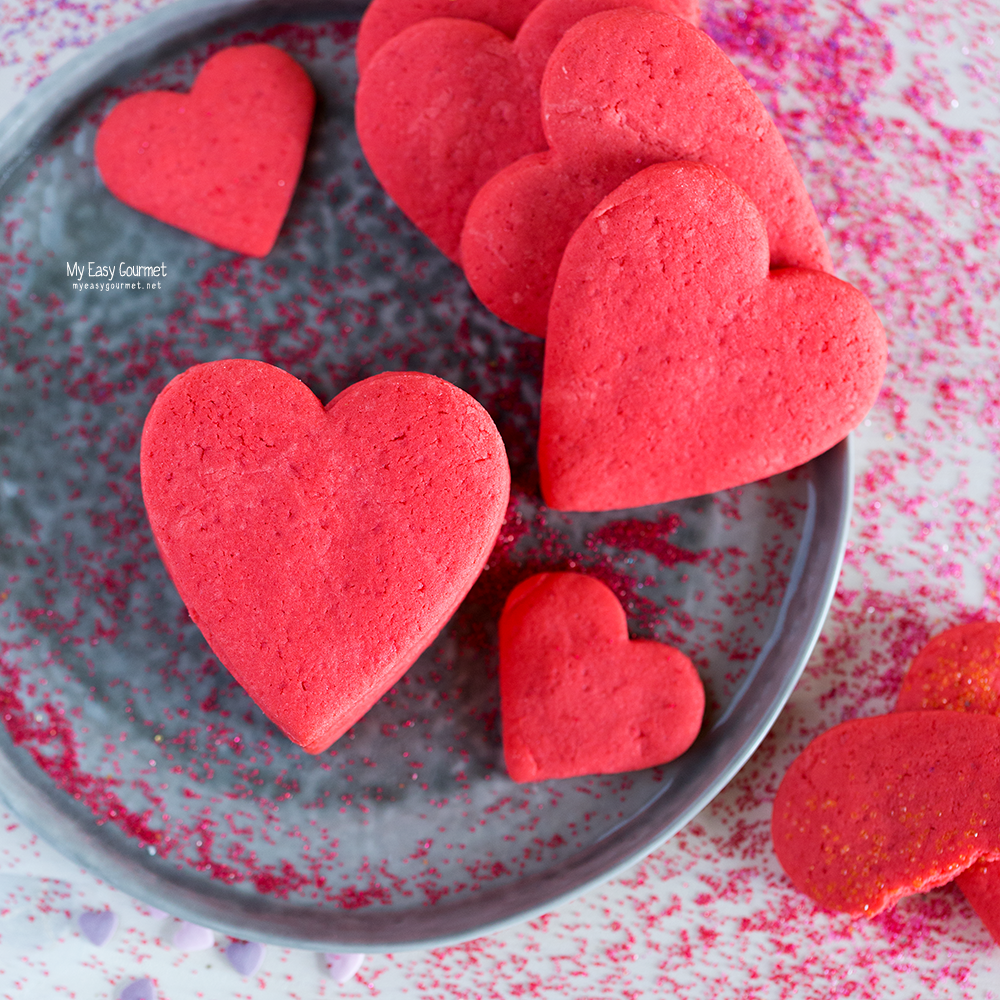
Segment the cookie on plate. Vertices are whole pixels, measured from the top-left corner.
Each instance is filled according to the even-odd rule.
[[[523,782],[636,770],[668,762],[687,750],[700,730],[705,704],[704,688],[690,660],[681,651],[657,641],[629,639],[624,609],[611,589],[595,578],[575,573],[545,573],[530,577],[515,588],[508,597],[500,621],[500,677],[504,754],[509,774],[515,781]]]
[[[239,358],[195,366],[173,379],[156,399],[145,423],[141,444],[141,485],[152,530],[166,567],[191,616],[217,656],[263,711],[295,742],[312,754],[324,750],[369,709],[434,639],[474,583],[491,550],[505,514],[509,490],[509,470],[502,441],[490,417],[474,399],[446,381],[423,373],[383,373],[347,387],[325,407],[304,384],[279,368]]]
[[[309,77],[293,58],[271,45],[224,48],[204,64],[189,93],[154,91],[133,95],[118,103],[101,124],[95,142],[95,159],[102,179],[113,195],[133,208],[223,248],[254,257],[267,256],[276,241],[299,179],[313,116],[316,95]]]

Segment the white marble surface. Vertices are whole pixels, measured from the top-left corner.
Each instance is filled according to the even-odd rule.
[[[130,981],[150,976],[160,998],[479,997],[988,997],[1000,995],[1000,951],[952,886],[909,899],[873,922],[856,923],[822,912],[788,885],[767,839],[771,800],[786,765],[812,736],[845,718],[889,711],[908,658],[929,635],[961,620],[1000,617],[1000,468],[998,462],[1000,235],[1000,15],[995,3],[822,3],[750,5],[743,0],[748,35],[736,55],[787,135],[827,228],[838,272],[868,292],[889,330],[891,357],[885,392],[856,437],[860,446],[855,516],[844,577],[820,645],[777,726],[733,784],[680,835],[625,875],[540,919],[464,945],[432,952],[371,956],[350,983],[335,984],[318,955],[269,947],[260,973],[244,980],[222,955],[227,938],[205,951],[183,952],[172,944],[177,922],[149,915],[133,900],[70,864],[8,815],[0,816],[0,997],[118,997]],[[148,0],[1,0],[0,5],[0,114],[80,49],[156,5]],[[95,948],[77,929],[81,911],[114,909],[121,921],[110,942]],[[765,37],[772,12],[774,25],[798,24],[790,54]],[[709,3],[708,23],[723,26],[728,9]]]

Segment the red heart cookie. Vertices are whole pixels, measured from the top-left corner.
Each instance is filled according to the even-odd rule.
[[[504,751],[508,772],[515,781],[522,782],[636,770],[664,763],[682,754],[697,737],[704,711],[704,689],[691,661],[678,650],[655,641],[629,640],[625,612],[614,593],[597,579],[574,573],[543,573],[523,581],[509,594],[500,621],[500,677]]]
[[[946,709],[1000,715],[1000,622],[974,622],[952,628],[932,638],[915,657],[902,682],[895,711],[907,711]]]
[[[601,199],[638,170],[657,162],[687,160],[716,166],[748,193],[766,220],[771,267],[793,266],[832,270],[829,254],[807,191],[782,139],[746,80],[705,33],[667,14],[629,8],[595,15],[569,29],[553,52],[541,86],[541,111],[550,150],[515,162],[483,186],[468,210],[459,253],[466,276],[481,301],[502,319],[521,329],[544,337],[552,291],[562,254],[573,232]]]
[[[324,408],[306,385],[283,371],[256,361],[230,360],[195,366],[173,379],[155,400],[143,430],[141,449],[142,488],[150,523],[165,565],[191,615],[217,656],[265,713],[310,754],[322,751],[368,710],[434,639],[477,578],[502,524],[510,488],[504,446],[489,416],[473,398],[440,378],[418,373],[383,373],[350,386]]]
[[[553,294],[542,389],[539,458],[542,491],[548,505],[564,510],[605,510],[659,503],[743,484],[796,466],[826,451],[860,422],[876,398],[886,363],[886,336],[863,294],[827,273],[788,268],[768,272],[768,242],[761,216],[748,196],[716,168],[687,163],[653,165],[624,183],[590,214],[568,244]]]
[[[373,0],[366,9],[359,26],[356,44],[356,60],[359,74],[363,74],[367,64],[381,46],[411,25],[430,19],[444,17],[480,21],[496,29],[511,38],[515,36],[525,18],[538,4],[540,0]]]
[[[1000,716],[1000,624],[993,622],[975,622],[952,628],[935,637],[918,653],[903,680],[895,711],[947,709]],[[1000,863],[980,860],[956,877],[956,882],[994,939],[1000,943]]]
[[[772,839],[779,861],[795,886],[825,907],[858,916],[875,916],[904,896],[945,884],[980,859],[1000,859],[1000,718],[946,711],[899,712],[845,723],[819,736],[792,764],[779,787],[772,815]]]
[[[206,61],[189,94],[156,91],[134,95],[116,105],[101,125],[95,143],[96,162],[104,183],[117,198],[142,212],[224,248],[255,257],[265,256],[274,245],[299,177],[314,110],[315,93],[307,74],[290,56],[270,45],[224,49]]]
[[[437,18],[416,23],[385,42],[368,61],[356,94],[355,113],[358,137],[373,172],[400,208],[449,258],[459,263],[459,246],[466,212],[476,192],[489,178],[524,155],[547,148],[540,115],[538,87],[549,55],[564,33],[581,18],[610,7],[639,6],[671,10],[687,9],[690,0],[543,0],[524,21],[514,42],[495,28],[479,21]]]

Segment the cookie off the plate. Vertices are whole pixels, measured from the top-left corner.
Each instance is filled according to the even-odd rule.
[[[215,654],[265,713],[294,741],[312,754],[324,750],[370,708],[431,643],[475,581],[493,545],[505,513],[509,490],[509,470],[503,444],[491,418],[473,398],[444,380],[421,373],[383,373],[349,386],[325,407],[301,381],[273,366],[250,360],[225,360],[196,366],[174,378],[158,396],[145,423],[141,445],[142,488],[150,523],[165,565],[181,597]]]
[[[993,621],[978,621],[953,627],[933,637],[917,654],[903,679],[895,711],[946,710],[1000,715],[1000,623]],[[981,859],[956,877],[956,883],[995,940],[1000,943],[1000,862]]]
[[[822,734],[792,763],[778,790],[772,814],[772,840],[780,863],[795,886],[826,908],[858,916],[876,916],[902,897],[946,884],[979,860],[1000,860],[1000,719],[993,716],[950,711],[899,712],[844,723]]]

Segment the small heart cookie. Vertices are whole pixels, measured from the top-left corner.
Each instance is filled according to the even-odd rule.
[[[979,860],[1000,859],[1000,719],[993,716],[947,711],[901,712],[840,724],[814,740],[792,764],[779,787],[772,813],[772,839],[780,864],[796,887],[825,907],[855,916],[875,916],[904,896],[945,884]]]
[[[509,495],[509,471],[502,441],[489,416],[473,398],[442,379],[419,373],[384,373],[350,386],[324,408],[306,385],[281,370],[253,360],[229,360],[195,366],[172,380],[156,399],[144,426],[141,445],[142,490],[151,526],[165,564],[191,616],[218,657],[259,706],[295,742],[312,754],[324,750],[371,707],[434,639],[475,581],[499,532]]]
[[[543,0],[525,19],[513,42],[500,31],[481,21],[441,18],[419,21],[385,42],[368,61],[356,94],[355,115],[359,141],[373,172],[402,211],[452,260],[460,264],[460,241],[466,212],[477,191],[493,174],[527,154],[545,149],[538,90],[548,57],[564,33],[581,18],[612,7],[637,6],[681,12],[690,6],[688,0]]]
[[[574,573],[546,573],[530,577],[515,588],[508,597],[500,621],[500,675],[504,752],[508,772],[515,781],[524,782],[643,769],[675,759],[691,745],[700,729],[705,701],[703,686],[690,660],[677,650],[659,642],[629,639],[624,609],[612,591],[597,579]]]
[[[633,507],[704,494],[757,480],[801,464],[832,447],[863,419],[876,398],[887,360],[884,330],[863,294],[826,273],[795,268],[768,271],[768,240],[762,220],[750,197],[716,168],[684,162],[651,166],[622,184],[589,215],[568,244],[553,294],[544,364],[539,443],[540,481],[546,502],[557,509],[589,511]]]
[[[95,143],[95,158],[103,181],[115,197],[142,212],[224,248],[258,258],[271,251],[286,214],[300,174],[314,110],[315,93],[307,74],[289,55],[267,44],[223,49],[205,62],[189,94],[156,91],[133,95],[116,105],[101,125]]]
[[[548,150],[514,162],[483,185],[468,210],[459,253],[468,281],[482,302],[502,319],[527,332],[545,336],[551,295],[561,257],[571,236],[591,210],[618,185],[652,163],[686,160],[715,166],[746,191],[765,219],[771,267],[797,266],[831,271],[830,257],[806,188],[778,131],[746,80],[707,35],[668,13],[628,8],[596,14],[570,27],[552,53],[539,92]]]

